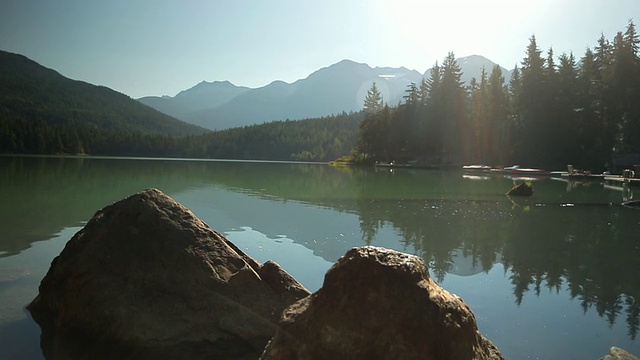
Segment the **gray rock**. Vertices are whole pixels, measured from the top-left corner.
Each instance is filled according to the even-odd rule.
[[[479,333],[474,315],[468,307],[459,297],[448,292],[435,283],[430,277],[426,265],[419,257],[386,249],[368,246],[352,249],[339,259],[327,273],[322,288],[315,293],[295,303],[285,310],[277,332],[262,355],[261,360],[306,359],[498,359],[504,359],[497,348]]]
[[[158,190],[150,189],[103,208],[68,242],[59,256],[55,258],[39,289],[39,294],[27,308],[42,329],[42,346],[45,357],[58,359],[73,358],[200,359],[205,358],[244,359],[257,358],[276,331],[276,324],[283,310],[294,302],[308,295],[308,291],[275,263],[259,264],[198,218],[193,213]]]
[[[609,354],[605,355],[601,360],[640,360],[639,358],[635,356],[620,348],[614,346],[610,348]]]

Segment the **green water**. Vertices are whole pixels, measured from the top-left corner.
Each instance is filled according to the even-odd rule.
[[[574,183],[548,179],[533,182],[535,193],[531,198],[512,200],[503,195],[514,182],[503,177],[470,177],[456,171],[339,169],[317,164],[129,159],[0,157],[0,350],[0,359],[40,359],[39,329],[23,308],[36,296],[38,284],[68,239],[101,207],[146,188],[155,186],[177,200],[260,262],[273,258],[313,292],[321,286],[325,271],[351,247],[368,244],[387,247],[419,255],[429,264],[431,275],[446,289],[461,296],[475,312],[481,332],[498,346],[507,359],[599,359],[614,344],[640,356],[640,211],[620,206],[623,198],[640,197],[639,188],[622,190],[606,188],[600,182]]]

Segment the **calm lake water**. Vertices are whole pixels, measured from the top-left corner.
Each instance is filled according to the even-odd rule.
[[[321,287],[325,271],[351,247],[372,244],[419,255],[429,264],[432,277],[448,290],[461,296],[476,314],[480,331],[498,346],[507,359],[600,359],[613,344],[640,356],[640,211],[619,206],[623,198],[640,197],[640,189],[610,189],[597,182],[571,183],[552,178],[534,182],[535,193],[531,198],[512,201],[504,195],[514,181],[503,177],[466,176],[457,171],[340,169],[318,164],[132,159],[0,157],[0,359],[41,359],[38,327],[23,308],[36,296],[38,286],[56,255],[99,208],[146,188],[156,187],[174,198],[259,261],[275,260],[313,292]]]

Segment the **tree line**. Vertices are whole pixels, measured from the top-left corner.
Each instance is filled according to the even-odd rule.
[[[55,124],[42,120],[6,116],[0,123],[0,153],[39,154],[84,154],[108,156],[183,157],[190,158],[245,159],[270,160],[328,161],[350,153],[357,140],[359,124],[363,117],[362,112],[335,115],[298,121],[279,121],[195,135],[177,137],[165,134],[104,128],[89,124]]]
[[[640,153],[640,59],[638,51],[640,40],[632,20],[624,32],[618,32],[611,42],[602,35],[594,49],[587,48],[581,59],[576,59],[572,53],[564,53],[556,58],[552,47],[544,55],[537,45],[535,36],[531,37],[521,64],[516,66],[507,82],[499,66],[483,70],[479,79],[472,79],[468,86],[461,81],[462,72],[452,52],[447,55],[441,64],[436,63],[430,70],[430,76],[418,84],[409,84],[402,102],[393,108],[385,104],[375,84],[370,89],[364,103],[365,117],[359,128],[359,140],[354,153],[356,159],[364,163],[414,160],[426,164],[454,164],[477,163],[496,165],[519,163],[537,167],[564,168],[569,163],[582,168],[601,170],[609,160],[612,153]]]

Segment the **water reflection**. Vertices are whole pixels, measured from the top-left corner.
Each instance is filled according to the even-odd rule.
[[[63,229],[80,225],[105,205],[148,187],[157,187],[183,203],[213,227],[258,253],[256,246],[270,247],[272,254],[284,263],[299,261],[284,267],[298,277],[310,276],[303,282],[311,288],[318,287],[325,269],[351,247],[366,244],[385,246],[421,255],[427,262],[435,279],[442,282],[451,274],[463,276],[489,272],[498,264],[503,264],[516,304],[522,304],[528,294],[540,295],[541,291],[568,292],[585,311],[594,310],[611,324],[622,318],[626,321],[629,337],[635,340],[640,326],[640,246],[637,235],[640,231],[640,211],[619,206],[623,199],[633,197],[633,189],[611,190],[598,183],[569,183],[548,179],[535,182],[535,195],[529,199],[509,199],[504,194],[512,185],[512,180],[496,176],[488,179],[465,178],[458,172],[410,170],[402,169],[393,172],[351,168],[339,169],[321,165],[143,160],[32,158],[0,157],[0,196],[4,205],[0,207],[0,257],[10,257],[30,247],[33,242],[50,239]],[[306,266],[312,263],[313,272],[294,274]]]
[[[126,196],[149,187],[157,187],[168,193],[177,192],[187,188],[201,186],[208,182],[205,164],[195,162],[191,163],[171,162],[171,166],[167,167],[167,162],[159,161],[100,159],[41,157],[6,157],[0,157],[0,198],[2,202],[0,209],[0,257],[15,255],[27,248],[34,242],[50,239],[64,228],[77,225],[87,220],[99,209]]]
[[[640,231],[640,218],[637,212],[620,206],[621,199],[611,201],[611,195],[599,186],[573,186],[563,193],[549,181],[536,183],[537,196],[514,203],[505,197],[495,198],[496,191],[488,185],[484,189],[471,191],[449,179],[444,181],[422,179],[417,175],[415,192],[424,191],[417,186],[436,187],[439,193],[446,193],[446,189],[438,188],[445,182],[466,200],[453,198],[385,199],[375,199],[368,195],[375,186],[363,177],[358,204],[363,237],[366,243],[372,242],[381,224],[390,222],[405,242],[411,245],[429,263],[433,276],[440,282],[455,268],[461,253],[463,259],[471,258],[472,267],[487,273],[497,261],[502,263],[509,272],[516,303],[521,304],[524,294],[531,291],[538,295],[543,287],[559,293],[564,285],[568,287],[571,297],[579,300],[584,311],[594,309],[612,325],[622,315],[626,320],[630,337],[635,340],[640,322],[639,300],[640,296],[640,253],[637,235]],[[478,179],[468,179],[476,185]],[[440,179],[447,179],[447,175],[440,175]]]
[[[255,195],[287,201],[295,200],[358,215],[362,243],[379,245],[382,239],[378,231],[390,226],[399,237],[400,250],[417,253],[429,263],[433,276],[440,282],[450,273],[459,273],[462,268],[470,274],[490,271],[496,263],[503,263],[510,276],[515,302],[521,305],[525,293],[530,292],[539,295],[543,288],[559,292],[566,286],[572,298],[579,300],[584,311],[594,309],[612,325],[621,315],[625,317],[630,337],[635,340],[640,319],[636,299],[640,299],[640,252],[636,239],[640,229],[638,214],[620,206],[625,194],[608,191],[599,182],[565,183],[543,180],[535,183],[536,197],[511,201],[502,194],[511,186],[511,179],[463,179],[455,172],[398,171],[371,171],[364,169],[336,169],[310,166],[302,172],[294,171],[291,178],[280,173],[268,173],[262,176],[259,185],[245,178],[241,188]],[[222,182],[239,184],[232,179],[216,179]],[[316,245],[305,242],[305,246],[315,250]]]
[[[312,292],[317,291],[322,285],[323,277],[317,274],[324,274],[331,267],[332,263],[323,259],[322,257],[311,254],[308,248],[299,244],[295,244],[293,240],[284,235],[280,235],[273,239],[249,227],[244,227],[238,230],[233,230],[225,232],[225,236],[245,252],[253,254],[252,256],[258,261],[263,263],[269,260],[275,261],[285,269],[289,269],[288,272]]]

